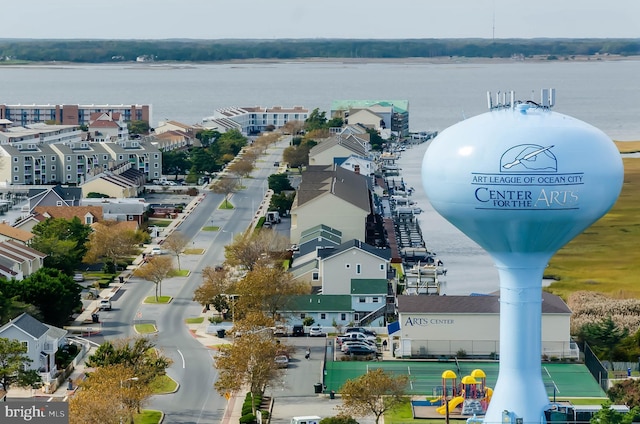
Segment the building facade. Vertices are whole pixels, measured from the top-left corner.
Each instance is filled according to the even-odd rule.
[[[152,109],[151,105],[111,105],[107,104],[103,105],[73,105],[69,104],[53,105],[16,105],[0,104],[0,119],[7,119],[14,122],[15,124],[23,126],[36,123],[54,122],[64,125],[89,125],[91,114],[98,113],[120,113],[126,122],[142,120],[151,124],[152,114]]]

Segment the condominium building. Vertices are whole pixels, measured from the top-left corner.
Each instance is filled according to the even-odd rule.
[[[301,106],[295,106],[292,108],[285,108],[278,106],[267,108],[257,106],[253,107],[231,107],[214,110],[214,115],[203,120],[203,125],[207,126],[206,122],[227,119],[240,124],[242,134],[256,134],[265,131],[269,127],[280,128],[290,121],[305,121],[309,115],[309,110]]]
[[[381,121],[380,125],[384,127],[401,136],[405,136],[409,134],[409,104],[408,100],[336,100],[332,102],[330,116],[332,117],[339,117],[348,120],[349,124],[358,124],[356,114],[360,111],[367,110],[379,116]],[[366,125],[369,122],[361,122]],[[349,118],[354,115],[354,119]]]
[[[142,120],[151,124],[152,114],[152,110],[151,105],[111,105],[107,104],[103,105],[31,105],[14,105],[0,104],[0,119],[6,119],[11,121],[18,125],[23,126],[40,122],[44,123],[49,121],[65,125],[85,125],[89,124],[92,114],[97,113],[118,113],[122,115],[125,122]]]

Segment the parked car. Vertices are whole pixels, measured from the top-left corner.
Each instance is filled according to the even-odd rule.
[[[273,335],[276,336],[287,336],[287,328],[284,326],[277,326],[274,328]]]
[[[356,346],[360,346],[368,348],[377,351],[377,347],[375,343],[371,343],[363,341],[347,341],[342,344],[340,348],[342,352],[346,352],[350,347]]]
[[[351,332],[353,333],[348,333],[344,335],[340,336],[337,337],[337,343],[340,344],[347,340],[371,340],[375,341],[376,337],[362,333],[358,332]]]
[[[375,331],[362,327],[347,327],[344,332],[346,334],[350,333],[355,332],[363,333],[368,335],[375,336],[377,335]]]
[[[327,335],[326,334],[321,327],[317,326],[313,326],[315,327],[310,328],[309,332],[309,336],[312,337],[324,337]]]
[[[287,356],[285,355],[277,355],[274,360],[278,368],[287,368],[288,366],[289,360]]]
[[[348,355],[375,355],[378,351],[374,349],[369,347],[353,345],[354,346],[348,346],[344,353]]]
[[[301,336],[305,336],[304,327],[303,325],[294,325],[292,329],[292,336],[297,337]]]
[[[75,275],[74,273],[73,280],[76,282],[83,282],[85,279],[83,274],[81,273],[76,273]]]
[[[100,299],[99,302],[99,310],[104,310],[109,311],[112,309],[112,305],[110,299]]]

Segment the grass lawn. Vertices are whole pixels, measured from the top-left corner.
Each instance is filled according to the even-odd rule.
[[[185,277],[189,275],[190,271],[185,269],[181,270],[175,270],[174,275],[174,276],[181,277]]]
[[[151,226],[164,227],[162,228],[167,227],[171,224],[172,220],[170,219],[149,219],[148,225]]]
[[[160,419],[162,418],[162,412],[154,410],[142,410],[141,414],[136,414],[134,417],[134,424],[156,424],[160,423]]]
[[[158,296],[157,300],[155,296],[149,296],[145,298],[143,303],[152,304],[167,304],[172,300],[172,296]]]
[[[136,332],[140,334],[146,334],[157,333],[158,331],[155,325],[153,324],[135,324],[134,327]]]
[[[185,321],[186,324],[199,324],[203,322],[204,321],[204,317],[197,317],[193,318],[187,318]]]
[[[202,228],[202,231],[219,231],[220,229],[220,227],[218,226],[206,226]]]
[[[620,299],[640,297],[640,285],[636,283],[640,274],[640,251],[637,247],[640,236],[640,174],[640,159],[623,159],[625,171],[623,187],[617,202],[607,214],[560,250],[553,256],[545,272],[545,276],[557,280],[549,286],[547,290],[562,297],[566,300],[569,294],[578,290],[598,292],[610,297]],[[618,143],[626,146],[625,150],[636,151],[640,150],[640,142]]]
[[[151,383],[152,390],[155,395],[172,393],[176,391],[178,387],[178,383],[170,377],[166,375],[158,377]]]
[[[220,209],[224,209],[229,210],[234,209],[234,206],[230,202],[225,200],[225,201],[222,202],[218,208]]]
[[[189,249],[185,249],[183,252],[183,254],[190,255],[201,255],[204,253],[205,249],[199,248],[191,248]]]

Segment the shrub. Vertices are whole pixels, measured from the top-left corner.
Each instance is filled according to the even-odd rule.
[[[244,416],[240,417],[239,422],[241,424],[249,424],[256,423],[256,417],[254,414],[250,413],[251,414],[242,415]]]

